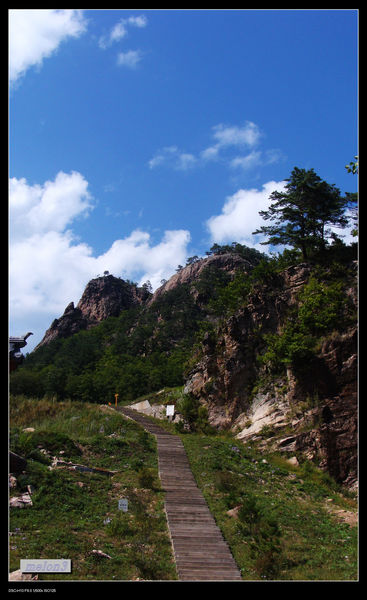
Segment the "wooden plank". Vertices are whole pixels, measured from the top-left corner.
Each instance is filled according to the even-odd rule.
[[[181,439],[174,435],[164,431],[160,426],[153,423],[146,416],[126,407],[117,409],[141,425],[148,431],[156,436],[157,441],[159,474],[162,486],[165,492],[165,508],[179,580],[206,581],[241,581],[241,575],[227,544],[224,539],[195,480]]]

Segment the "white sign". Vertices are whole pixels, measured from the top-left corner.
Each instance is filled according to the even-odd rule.
[[[166,408],[166,416],[174,416],[175,406],[173,405],[167,405]]]
[[[123,511],[126,512],[127,512],[128,508],[128,500],[126,499],[119,499],[118,504],[118,509]]]

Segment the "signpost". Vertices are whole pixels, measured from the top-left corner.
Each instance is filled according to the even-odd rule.
[[[118,509],[123,511],[126,512],[128,511],[128,499],[126,499],[122,498],[124,499],[119,499],[118,504]]]
[[[175,407],[174,405],[167,405],[166,408],[166,414],[167,418],[171,418],[171,421],[174,415]]]

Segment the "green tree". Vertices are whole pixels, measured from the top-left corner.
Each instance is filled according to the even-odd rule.
[[[358,210],[358,193],[346,193],[346,198],[348,202],[349,213],[350,215],[350,224],[354,226],[351,232],[353,237],[358,237],[358,217],[359,219]]]
[[[186,266],[191,265],[199,261],[200,260],[198,256],[196,255],[195,255],[191,257],[188,257],[186,262]]]
[[[148,280],[142,285],[143,295],[144,293],[143,298],[145,300],[152,294],[153,290],[151,282]]]
[[[45,392],[47,396],[53,397],[54,396],[58,399],[64,399],[65,381],[65,371],[53,365],[49,365],[42,370],[42,375],[44,379]]]
[[[285,365],[301,366],[306,364],[314,356],[317,343],[323,336],[346,325],[352,317],[349,312],[348,305],[348,298],[345,292],[345,282],[338,280],[326,282],[311,276],[309,281],[299,294],[297,307],[290,310],[282,332],[265,334],[263,338],[266,344],[266,352],[259,358],[259,362],[266,366],[270,371],[282,372]]]
[[[23,368],[19,368],[11,374],[10,381],[10,390],[12,395],[23,395],[37,397],[42,397],[45,393],[45,381],[41,374],[35,370],[33,371]]]
[[[327,237],[331,237],[331,232],[327,229],[328,225],[345,228],[348,224],[345,211],[348,200],[342,197],[338,188],[325,182],[315,173],[313,169],[307,170],[294,167],[284,192],[274,191],[270,196],[272,203],[267,211],[260,211],[259,214],[266,220],[273,221],[273,225],[261,227],[253,233],[270,235],[268,239],[261,243],[265,245],[285,245],[301,250],[303,259],[307,260],[313,251],[323,250],[326,246]]]
[[[345,167],[348,172],[353,174],[357,174],[359,171],[359,158],[357,154],[354,158],[355,158],[355,161],[352,161],[347,165]]]

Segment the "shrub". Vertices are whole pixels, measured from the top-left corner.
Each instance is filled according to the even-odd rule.
[[[253,541],[253,549],[257,556],[255,563],[255,569],[260,577],[266,579],[274,579],[279,573],[282,557],[282,551],[280,543],[281,535],[281,531],[277,521],[271,513],[263,506],[258,498],[252,495],[248,495],[242,505],[238,514],[241,533],[247,537],[252,537]]]
[[[261,513],[259,505],[257,499],[253,496],[248,496],[244,501],[239,511],[238,516],[241,526],[242,532],[246,535],[254,535],[256,532],[261,519]]]
[[[194,425],[198,415],[198,411],[199,403],[197,399],[191,394],[187,394],[182,397],[182,399],[177,403],[178,411],[182,415],[184,419],[190,427]]]
[[[200,432],[208,434],[214,433],[214,428],[209,425],[208,420],[208,411],[206,407],[200,404],[199,400],[191,394],[184,394],[180,400],[176,403],[177,411],[183,416],[184,422],[182,425],[177,424],[176,430],[182,433],[186,430]]]
[[[232,474],[226,471],[216,471],[214,478],[215,484],[218,489],[223,492],[231,492],[236,485],[236,483]]]
[[[35,458],[39,461],[40,457],[39,448],[42,448],[54,454],[64,450],[65,456],[78,456],[82,453],[79,448],[69,436],[60,433],[45,431],[37,431],[32,433],[24,432],[20,433],[12,439],[12,449],[16,452],[27,458]]]
[[[346,321],[341,318],[346,304],[346,299],[343,290],[343,281],[328,282],[320,281],[313,275],[298,296],[298,308],[290,312],[287,322],[281,334],[269,334],[262,336],[267,348],[264,354],[259,357],[259,362],[273,372],[282,372],[286,365],[300,366],[308,361],[315,355],[318,341],[320,337],[339,327],[342,322],[344,326]]]
[[[154,489],[156,483],[156,479],[155,476],[149,468],[145,467],[144,467],[140,469],[138,476],[138,480],[141,487],[149,489]]]
[[[135,531],[134,527],[132,523],[128,514],[120,511],[119,510],[119,514],[114,517],[107,526],[106,530],[108,534],[114,537],[120,537],[125,538],[134,535]]]
[[[339,281],[328,283],[318,281],[315,277],[311,277],[308,284],[304,288],[299,297],[300,306],[298,312],[298,319],[301,332],[315,335],[329,331],[339,326],[345,299],[343,291],[343,282]]]

